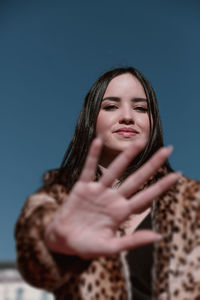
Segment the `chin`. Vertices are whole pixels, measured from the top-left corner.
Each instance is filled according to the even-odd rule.
[[[119,151],[120,152],[124,151],[127,147],[134,143],[134,140],[132,139],[128,139],[130,140],[123,140],[118,143],[117,144],[114,148],[113,146],[113,150]]]

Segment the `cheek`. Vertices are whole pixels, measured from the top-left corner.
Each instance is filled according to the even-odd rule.
[[[107,118],[106,120],[105,115],[100,112],[97,119],[96,126],[96,135],[102,134],[105,130],[107,125]]]
[[[150,123],[148,115],[144,115],[138,118],[138,124],[143,132],[144,134],[148,136],[150,132]]]

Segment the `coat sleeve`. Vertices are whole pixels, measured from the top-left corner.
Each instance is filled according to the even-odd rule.
[[[163,240],[155,245],[154,281],[154,293],[155,299],[160,300],[174,299],[178,300],[187,299],[199,299],[200,291],[200,182],[184,177],[182,177],[176,185],[168,192],[156,202],[153,213],[154,229],[163,235]]]
[[[89,261],[76,257],[51,252],[46,245],[44,239],[44,232],[46,227],[55,217],[62,201],[67,197],[60,185],[53,185],[48,192],[42,189],[37,193],[30,196],[25,203],[16,225],[15,230],[17,257],[17,266],[24,279],[30,284],[36,287],[45,289],[51,291],[58,289],[61,285],[65,283],[70,279],[70,275],[82,272],[89,265]]]

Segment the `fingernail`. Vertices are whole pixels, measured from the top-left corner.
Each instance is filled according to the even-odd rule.
[[[181,177],[182,176],[182,172],[180,171],[179,171],[174,172],[178,175],[177,176]]]
[[[173,145],[168,145],[166,148],[166,149],[170,154],[172,152],[174,148]]]
[[[156,241],[159,241],[163,239],[163,236],[160,234],[156,233],[155,236]]]

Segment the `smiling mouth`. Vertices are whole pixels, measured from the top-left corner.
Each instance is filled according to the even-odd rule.
[[[137,131],[131,128],[122,128],[117,130],[113,133],[117,133],[116,134],[126,138],[129,138],[137,135],[138,133]]]

